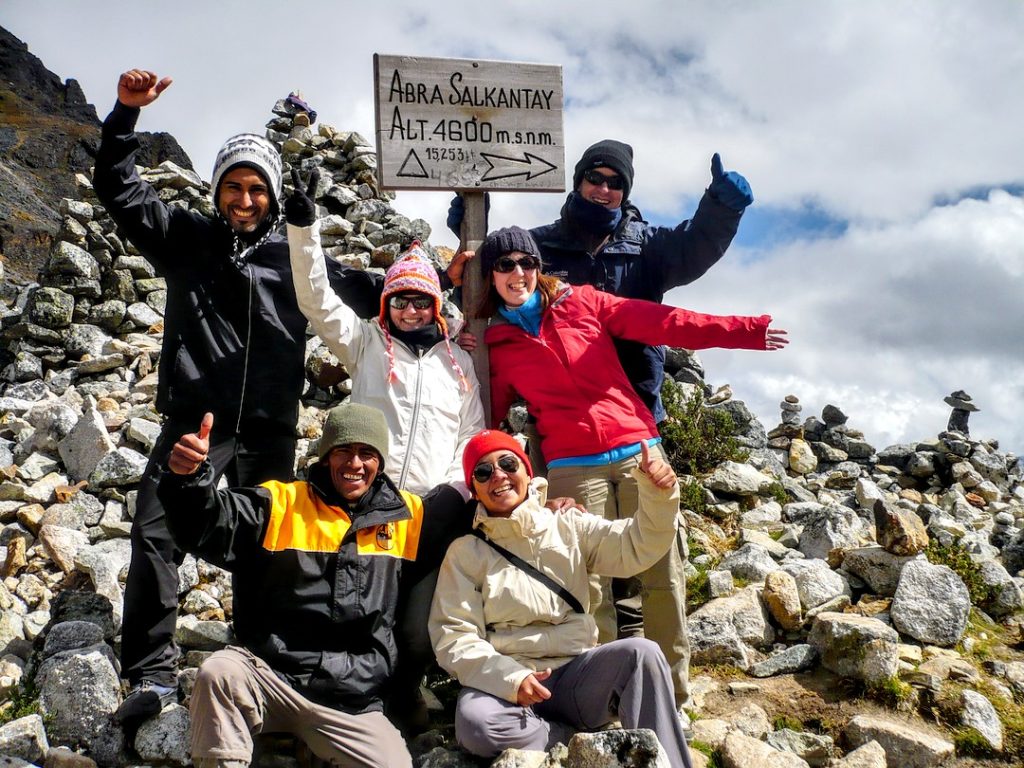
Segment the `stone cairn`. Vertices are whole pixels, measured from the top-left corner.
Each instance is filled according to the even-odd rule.
[[[684,513],[690,526],[690,577],[707,574],[709,599],[688,617],[694,665],[734,668],[749,679],[724,683],[696,670],[692,684],[695,712],[725,695],[754,694],[768,677],[817,670],[870,685],[907,684],[922,703],[955,685],[963,687],[952,728],[974,730],[994,754],[1003,750],[1005,708],[1024,697],[1024,659],[979,660],[980,634],[968,631],[969,614],[984,615],[1008,632],[1019,631],[1024,600],[1024,484],[1020,462],[996,443],[946,431],[933,440],[875,450],[833,404],[801,422],[798,398],[785,397],[780,425],[768,432],[727,386],[711,392],[697,356],[670,349],[667,368],[682,391],[705,390],[705,407],[729,412],[749,460],[723,463],[700,481],[709,514]],[[189,765],[187,700],[197,667],[209,653],[231,641],[231,578],[222,570],[188,556],[180,569],[181,598],[176,640],[185,651],[179,681],[182,701],[144,723],[130,745],[112,719],[123,695],[115,658],[137,487],[160,427],[154,404],[166,286],[95,201],[88,178],[78,176],[83,199],[62,201],[63,230],[35,284],[0,283],[0,337],[10,356],[0,378],[0,758],[13,766]],[[284,100],[276,105],[266,135],[281,148],[286,170],[321,168],[317,198],[328,256],[360,269],[385,269],[408,240],[430,238],[428,224],[399,215],[376,183],[374,149],[358,134],[306,123]],[[841,749],[828,734],[771,727],[776,713],[740,701],[727,712],[693,721],[694,736],[728,768],[753,765],[935,766],[953,753],[952,732],[923,722],[847,712]],[[502,766],[663,765],[649,733],[610,731],[579,736],[548,754],[510,751],[494,762]],[[309,383],[299,418],[299,470],[314,456],[325,408],[347,395],[347,372],[316,338],[310,338],[306,368]],[[168,204],[214,215],[207,185],[193,173],[166,163],[141,172]],[[436,728],[410,743],[417,768],[482,764],[454,748],[450,720],[435,716]],[[929,542],[966,553],[975,570],[971,593],[959,572],[929,560]],[[296,766],[295,748],[276,750],[265,744],[264,764]],[[696,766],[708,760],[695,750]]]

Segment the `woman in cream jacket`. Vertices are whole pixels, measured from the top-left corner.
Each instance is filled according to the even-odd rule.
[[[478,501],[473,536],[463,536],[450,545],[440,572],[428,625],[438,662],[463,685],[456,709],[456,737],[462,747],[489,758],[508,748],[546,750],[559,741],[566,743],[575,731],[593,729],[618,718],[624,728],[650,728],[655,732],[673,768],[690,767],[684,736],[675,706],[670,670],[661,651],[653,641],[635,637],[597,646],[597,626],[588,611],[590,573],[625,577],[647,568],[664,554],[675,537],[679,490],[671,467],[644,447],[642,461],[634,473],[639,487],[640,505],[635,517],[611,522],[576,509],[554,513],[543,506],[547,482],[535,478],[523,448],[507,434],[489,429],[471,439],[462,457],[466,480]],[[522,559],[569,592],[567,598],[512,562],[493,543]]]

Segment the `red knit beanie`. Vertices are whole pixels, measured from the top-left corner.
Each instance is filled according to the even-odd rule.
[[[467,444],[464,451],[462,463],[464,471],[465,481],[468,488],[473,489],[473,471],[482,456],[497,450],[507,450],[517,456],[525,465],[529,477],[533,478],[533,469],[523,448],[515,438],[504,432],[497,430],[484,430],[473,437]]]

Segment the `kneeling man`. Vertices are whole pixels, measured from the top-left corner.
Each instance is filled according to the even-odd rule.
[[[197,768],[241,768],[252,761],[253,734],[264,731],[291,732],[304,740],[316,755],[338,766],[411,766],[411,759],[400,733],[382,714],[382,698],[396,663],[394,628],[401,572],[417,559],[440,561],[464,505],[459,493],[444,485],[422,498],[398,489],[383,471],[389,436],[382,412],[364,405],[344,404],[332,409],[324,426],[317,463],[310,470],[308,482],[267,482],[257,487],[217,491],[207,454],[213,417],[207,413],[197,433],[183,435],[174,446],[157,490],[168,512],[168,524],[178,546],[233,573],[235,634],[240,644],[214,653],[200,668],[191,699],[191,753]]]

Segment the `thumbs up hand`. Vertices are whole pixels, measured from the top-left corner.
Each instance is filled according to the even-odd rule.
[[[168,462],[168,468],[177,475],[190,475],[195,473],[206,459],[209,451],[209,437],[214,419],[213,414],[208,412],[204,416],[197,433],[184,434],[173,447]]]
[[[641,454],[640,469],[658,488],[669,489],[675,485],[677,478],[671,466],[659,457],[652,457],[650,449],[645,441],[641,441]]]

